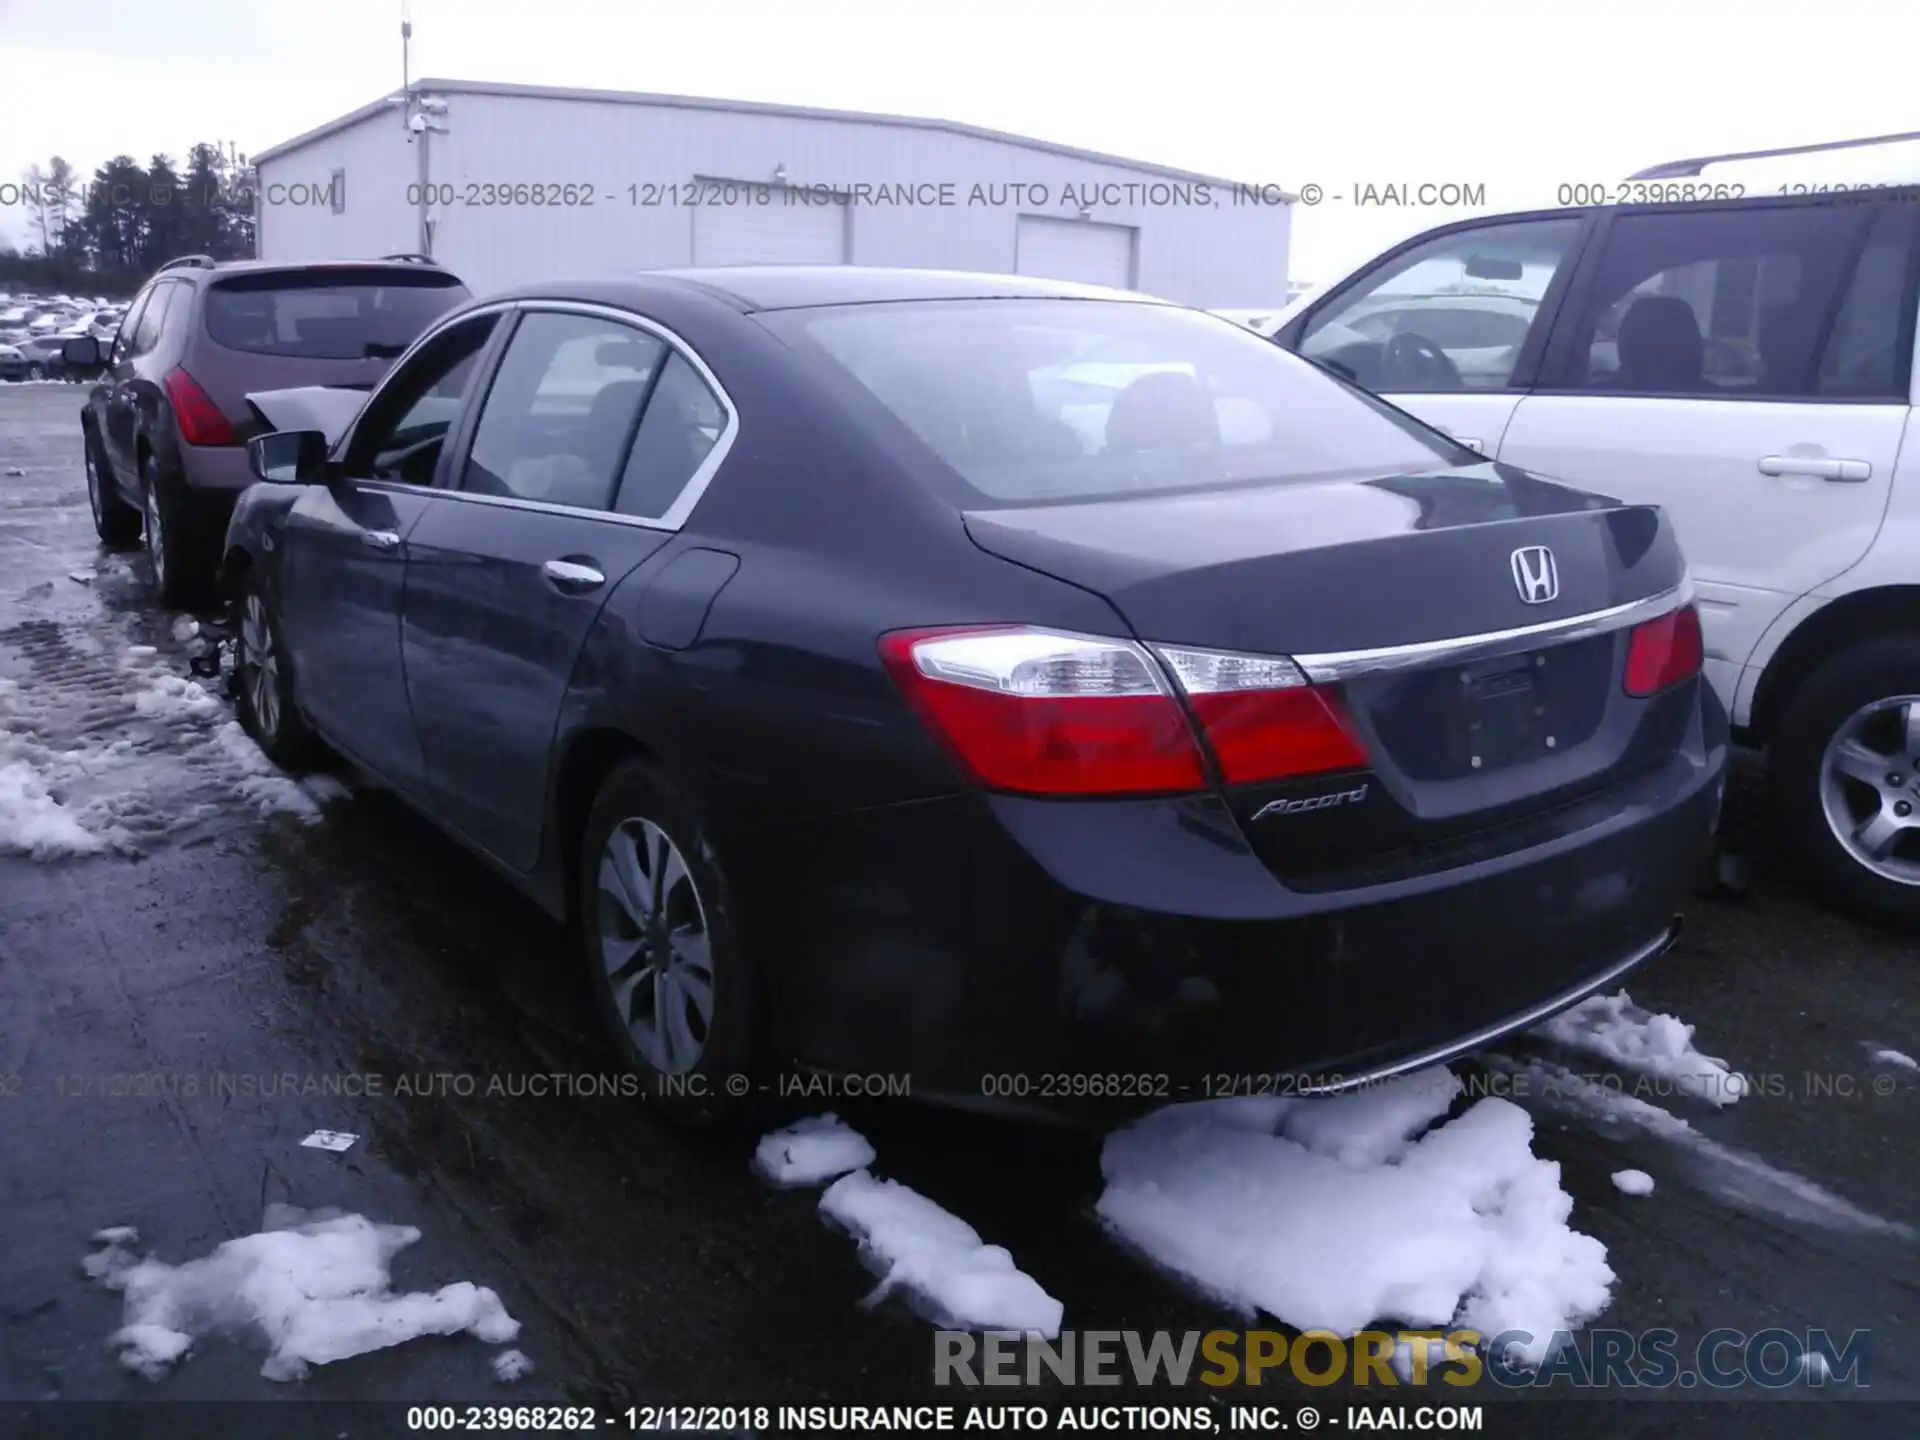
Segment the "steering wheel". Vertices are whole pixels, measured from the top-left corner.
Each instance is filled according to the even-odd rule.
[[[1464,389],[1462,376],[1450,358],[1433,342],[1420,334],[1408,331],[1396,333],[1387,341],[1382,353],[1381,366],[1384,388],[1391,385],[1404,386],[1416,389]]]

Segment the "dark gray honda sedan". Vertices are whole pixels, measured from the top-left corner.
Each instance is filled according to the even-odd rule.
[[[245,724],[282,763],[322,741],[386,784],[577,931],[600,1008],[625,1055],[685,1115],[711,1115],[764,1066],[908,1074],[914,1094],[977,1105],[1072,1110],[1255,1091],[1328,1092],[1458,1055],[1609,986],[1668,946],[1710,843],[1727,755],[1726,719],[1700,678],[1701,638],[1684,562],[1665,517],[1495,464],[1229,321],[1138,296],[1029,279],[846,267],[668,273],[528,288],[450,311],[398,360],[337,444],[315,431],[261,436],[224,548]]]

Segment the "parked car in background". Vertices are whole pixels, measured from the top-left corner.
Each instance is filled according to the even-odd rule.
[[[1499,215],[1427,231],[1370,262],[1293,314],[1277,336],[1282,345],[1350,373],[1395,403],[1490,457],[1665,509],[1686,549],[1701,594],[1708,674],[1745,740],[1766,750],[1777,812],[1817,883],[1833,901],[1868,916],[1920,926],[1920,438],[1914,437],[1914,337],[1920,301],[1920,188],[1715,185],[1764,153],[1685,162],[1642,177],[1651,203]],[[1484,292],[1474,303],[1506,306],[1519,341],[1484,349],[1405,298],[1449,284]],[[1385,314],[1395,321],[1356,352],[1351,337]]]
[[[292,765],[316,737],[360,764],[578,930],[608,1031],[670,1111],[726,1104],[725,1078],[772,1059],[835,1072],[912,1071],[915,1092],[980,1105],[999,1074],[1149,1076],[1094,1093],[1147,1108],[1223,1072],[1270,1075],[1281,1089],[1343,1088],[1446,1059],[1605,989],[1666,947],[1707,856],[1727,762],[1726,716],[1704,682],[1687,570],[1666,518],[1490,462],[1238,326],[1147,297],[1028,278],[825,266],[670,272],[522,288],[441,316],[377,387],[340,438],[287,430],[251,442],[257,483],[236,504],[223,561],[242,721],[272,757]]]
[[[57,335],[43,335],[26,338],[18,342],[15,348],[21,351],[27,362],[27,373],[24,378],[32,380],[81,378],[81,372],[70,366],[64,356],[64,348],[69,337]]]
[[[72,365],[105,373],[91,392],[81,420],[90,500],[100,538],[117,545],[144,537],[156,594],[170,607],[181,607],[208,594],[234,497],[251,482],[244,442],[267,427],[246,399],[249,392],[308,385],[367,389],[435,317],[470,297],[459,278],[437,265],[408,260],[291,264],[187,257],[162,268],[142,289],[110,343],[87,337],[67,341],[65,356]]]
[[[18,347],[8,344],[0,343],[0,380],[11,381],[27,380],[30,366],[26,356]]]

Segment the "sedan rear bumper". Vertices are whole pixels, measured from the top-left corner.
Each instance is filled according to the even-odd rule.
[[[1615,984],[1669,947],[1708,863],[1727,753],[1724,738],[1586,804],[1567,807],[1562,833],[1507,854],[1354,890],[1308,894],[1286,888],[1258,860],[1222,804],[1211,799],[1066,804],[971,796],[850,816],[785,853],[789,876],[800,853],[799,887],[777,913],[792,918],[775,987],[779,1047],[807,1069],[891,1078],[893,1092],[981,1108],[1100,1115],[1228,1094],[1327,1094],[1468,1054]]]

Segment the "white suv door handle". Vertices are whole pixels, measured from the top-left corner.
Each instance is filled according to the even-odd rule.
[[[1770,476],[1798,475],[1824,479],[1829,481],[1855,483],[1867,481],[1872,475],[1872,465],[1862,460],[1791,456],[1767,456],[1759,460],[1758,467],[1761,473]]]
[[[401,543],[400,536],[396,532],[366,531],[362,533],[363,543],[373,548],[385,551],[397,550]]]

